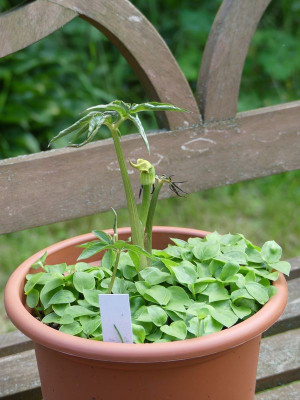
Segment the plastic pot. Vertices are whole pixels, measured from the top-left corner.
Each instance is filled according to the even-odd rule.
[[[284,310],[287,300],[287,287],[285,279],[281,274],[275,285],[278,291],[261,310],[248,319],[228,329],[199,338],[166,343],[130,344],[98,342],[73,336],[54,330],[35,319],[25,305],[24,287],[26,274],[30,272],[30,266],[46,251],[44,250],[24,261],[10,277],[5,290],[5,304],[8,315],[17,328],[34,341],[44,400],[118,400],[122,399],[139,400],[168,400],[202,399],[223,400],[254,400],[256,374],[261,334],[277,320]],[[63,262],[74,263],[81,252],[77,245],[94,239],[94,234],[85,234],[57,243],[47,248],[47,264],[55,264]],[[164,249],[169,242],[170,237],[185,239],[192,237],[204,237],[208,232],[190,229],[170,227],[153,227],[153,248]],[[130,228],[119,229],[119,238],[127,238],[130,234]],[[96,261],[95,257],[88,261]]]

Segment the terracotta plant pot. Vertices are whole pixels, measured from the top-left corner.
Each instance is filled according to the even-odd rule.
[[[166,343],[130,344],[98,342],[73,336],[54,330],[35,319],[26,308],[23,291],[26,275],[30,270],[30,266],[43,254],[44,250],[26,260],[11,276],[5,289],[5,304],[8,315],[17,328],[34,341],[44,400],[103,400],[118,400],[122,399],[139,400],[168,400],[201,399],[224,400],[253,400],[254,396],[259,349],[261,334],[277,320],[284,310],[287,299],[287,287],[285,279],[281,274],[275,285],[278,291],[261,310],[244,322],[225,330],[199,338]],[[63,262],[74,263],[81,252],[77,245],[95,238],[91,233],[57,243],[47,248],[48,255],[47,264],[55,264]],[[203,237],[208,233],[199,230],[164,227],[154,227],[153,248],[162,249],[166,247],[170,237],[185,239],[189,237]],[[127,238],[130,233],[129,228],[119,229],[120,238]]]

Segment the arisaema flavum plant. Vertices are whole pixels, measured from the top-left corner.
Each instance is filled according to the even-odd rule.
[[[140,171],[140,180],[142,187],[142,202],[139,214],[133,191],[126,165],[125,159],[121,145],[121,140],[120,125],[127,120],[131,121],[136,127],[144,142],[149,153],[150,149],[146,133],[141,122],[138,113],[146,111],[174,111],[181,112],[186,110],[170,104],[155,102],[151,102],[140,104],[130,104],[117,100],[105,105],[99,105],[89,108],[85,111],[86,115],[69,127],[60,132],[58,135],[51,140],[50,144],[59,139],[70,134],[72,138],[69,146],[76,147],[80,147],[92,141],[100,129],[105,125],[109,130],[113,140],[121,174],[126,197],[130,223],[132,244],[145,251],[151,256],[152,238],[152,227],[155,208],[160,190],[164,183],[167,183],[171,189],[177,194],[184,193],[170,177],[166,176],[156,176],[154,166],[147,160],[138,159],[135,163],[131,161],[131,165]],[[147,259],[144,251],[139,252],[139,265],[138,269],[144,269],[147,265]],[[84,138],[79,144],[77,140]],[[118,256],[118,251],[115,250]]]

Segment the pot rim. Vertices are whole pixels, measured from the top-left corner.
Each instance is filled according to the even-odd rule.
[[[266,330],[280,317],[287,303],[287,282],[281,273],[278,279],[274,284],[277,289],[277,293],[255,314],[248,319],[222,331],[198,338],[162,343],[128,344],[95,341],[74,336],[58,331],[42,323],[32,316],[22,302],[24,281],[25,276],[34,262],[43,255],[45,251],[50,255],[67,247],[74,246],[96,238],[91,232],[56,243],[38,252],[26,260],[13,272],[8,281],[5,290],[5,307],[8,315],[16,327],[35,342],[54,350],[67,354],[88,359],[114,362],[133,363],[150,363],[182,360],[195,358],[217,353],[240,345],[261,334]],[[210,232],[186,228],[154,226],[153,233],[164,233],[170,235],[182,234],[203,237]],[[130,234],[130,228],[118,228],[119,234]]]

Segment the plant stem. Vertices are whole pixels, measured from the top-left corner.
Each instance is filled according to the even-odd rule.
[[[145,227],[147,219],[149,207],[150,205],[150,198],[151,186],[153,185],[143,185],[143,196],[140,211],[140,219],[143,226],[144,227]]]
[[[156,207],[159,194],[163,184],[163,180],[158,180],[158,183],[155,188],[150,204],[146,223],[145,230],[145,250],[150,254],[152,254],[152,233],[153,219]],[[148,262],[151,263],[151,259],[149,259]]]
[[[113,272],[110,283],[107,290],[107,294],[111,294],[111,293],[115,279],[119,262],[121,252],[120,250],[116,252],[116,257],[114,266],[113,271]]]
[[[138,214],[138,212],[134,197],[132,188],[127,170],[124,156],[121,145],[117,126],[113,127],[110,127],[110,129],[114,143],[120,169],[124,187],[126,198],[130,224],[131,228],[131,232],[132,240],[133,244],[144,248],[144,244],[143,237],[142,226]],[[141,270],[147,266],[147,262],[145,256],[140,255]]]

